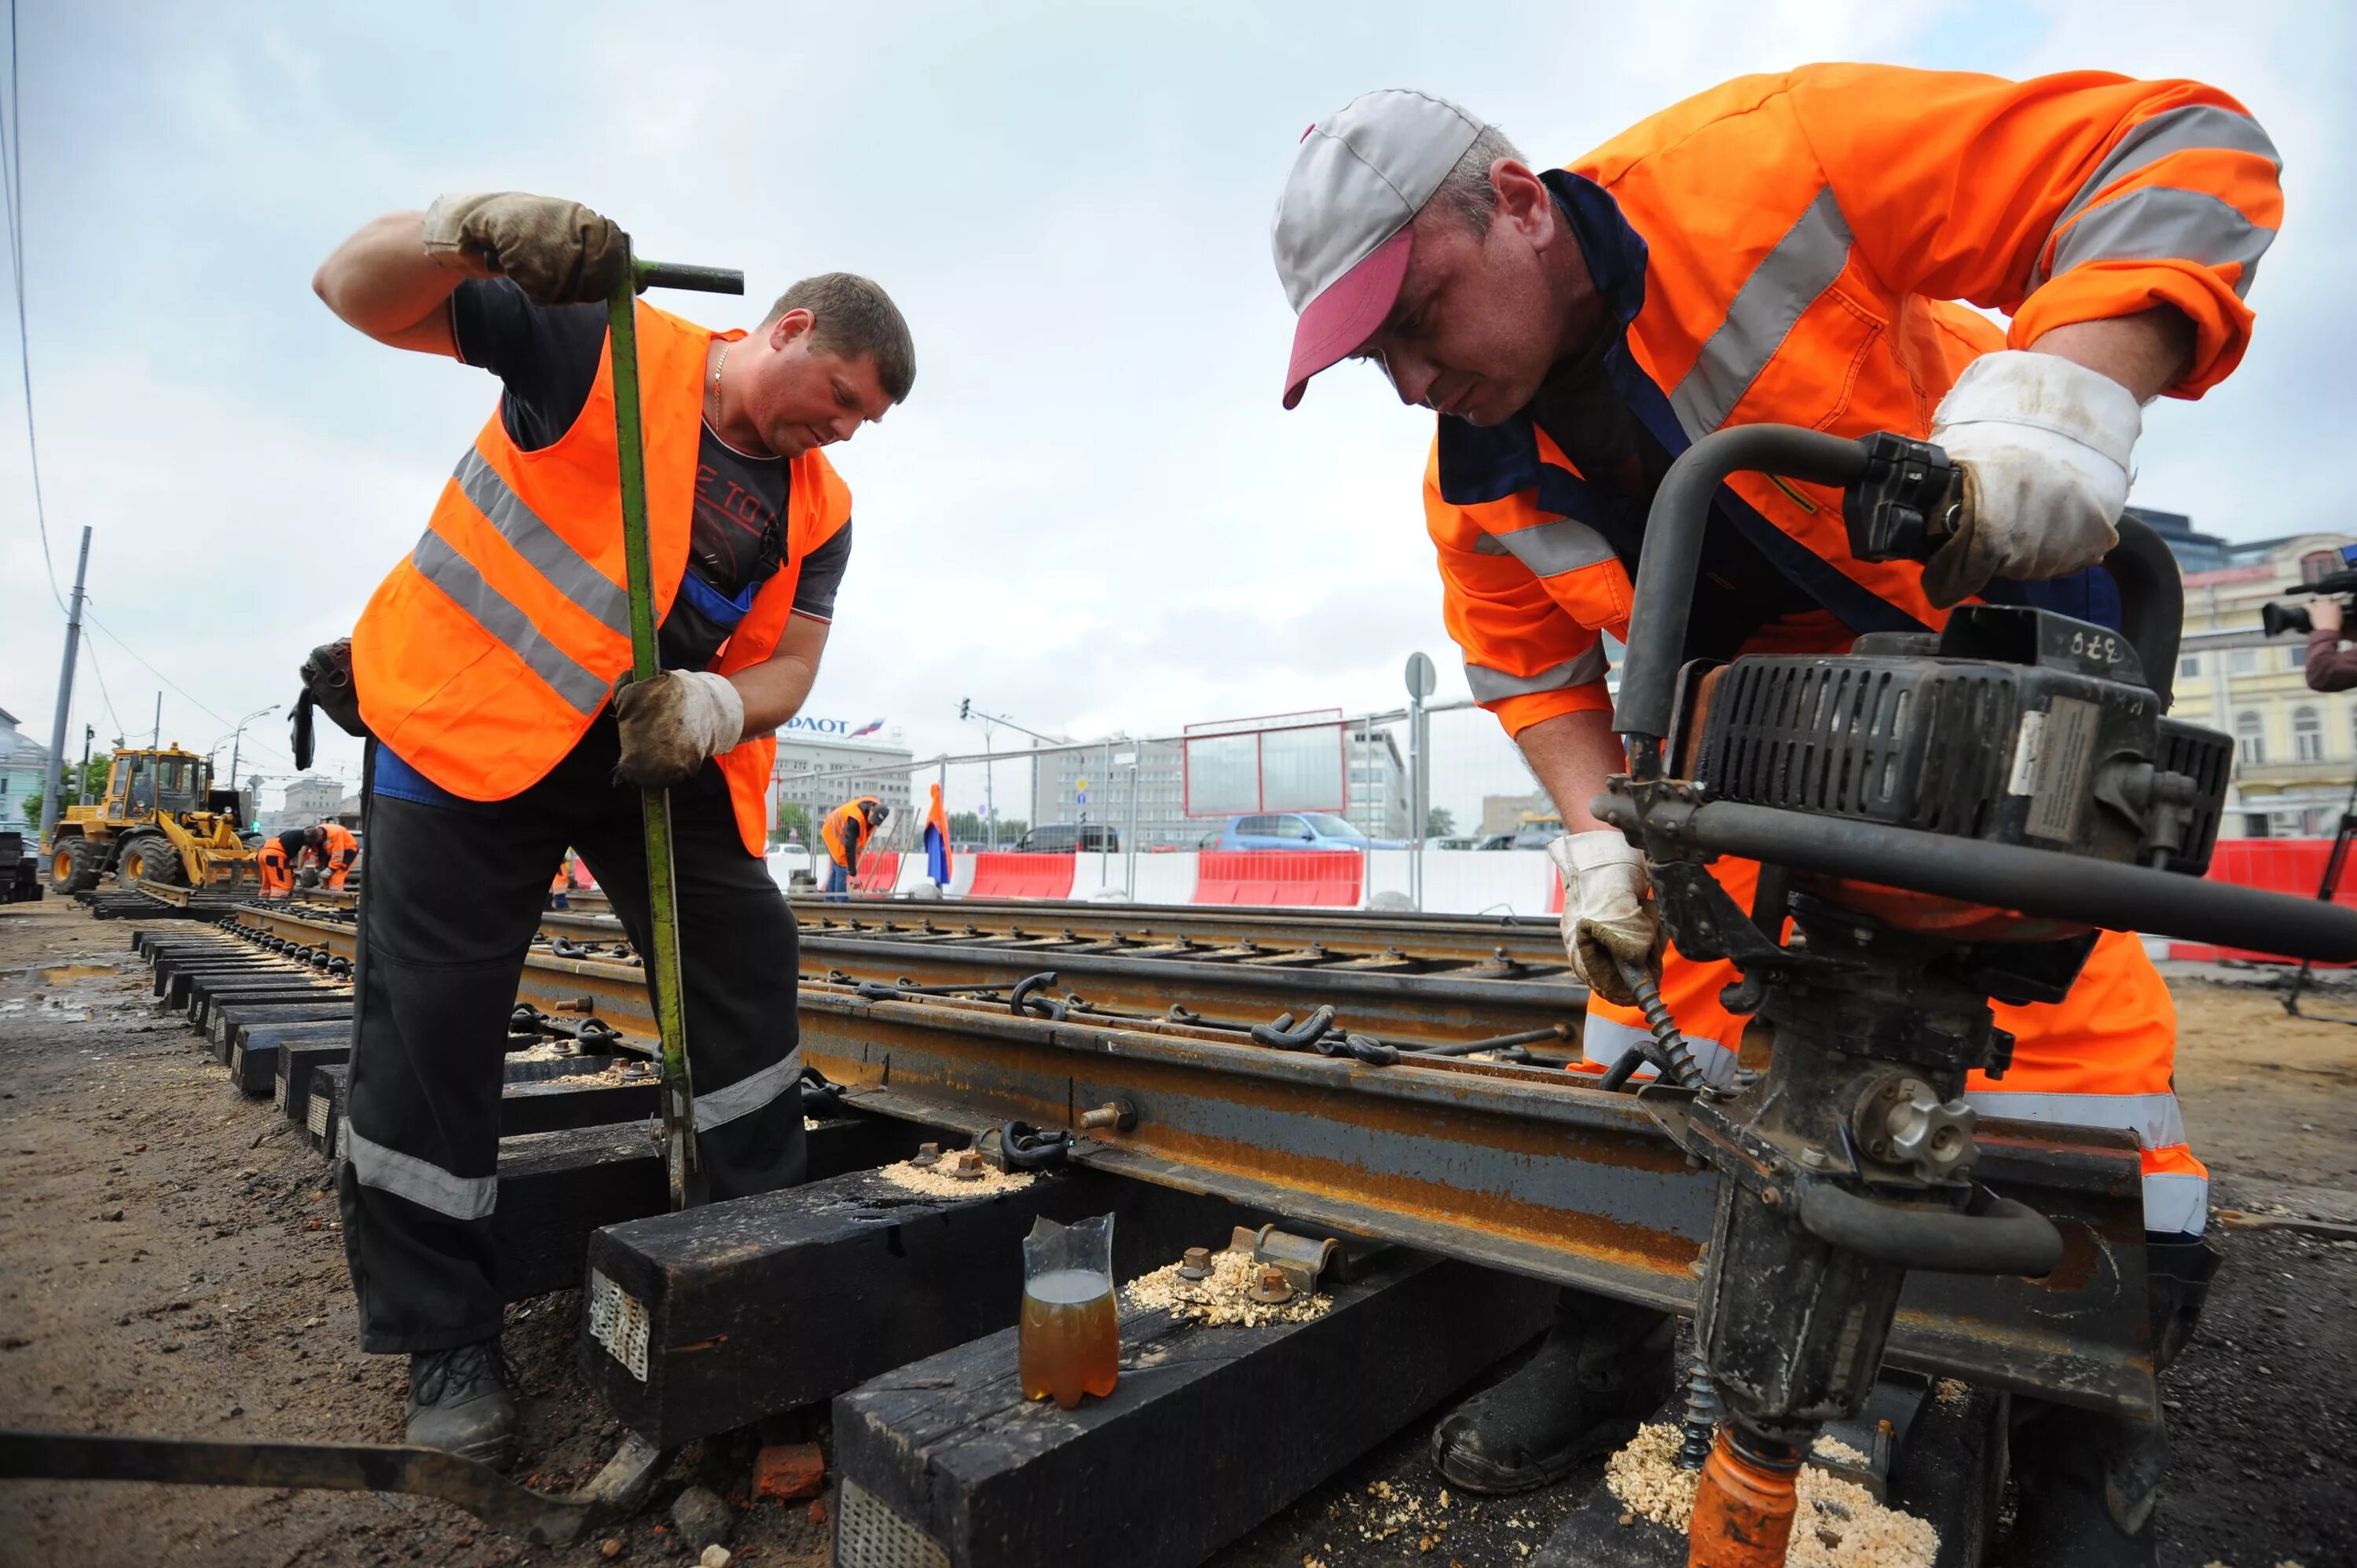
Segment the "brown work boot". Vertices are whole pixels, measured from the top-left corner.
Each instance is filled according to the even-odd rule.
[[[1668,1314],[1566,1288],[1559,1297],[1556,1326],[1530,1361],[1503,1381],[1467,1401],[1437,1424],[1431,1442],[1432,1461],[1448,1481],[1468,1491],[1499,1494],[1529,1490],[1559,1479],[1581,1461],[1620,1447],[1668,1399],[1674,1380],[1674,1322]]]

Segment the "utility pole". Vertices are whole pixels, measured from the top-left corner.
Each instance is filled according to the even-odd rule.
[[[62,810],[62,762],[81,628],[81,622],[91,530],[87,524],[82,528],[78,562],[70,609],[57,702],[53,718],[40,826],[41,839],[45,844]]]
[[[160,748],[160,718],[161,694],[160,690],[156,695],[155,713],[153,736],[151,740],[151,750]]]

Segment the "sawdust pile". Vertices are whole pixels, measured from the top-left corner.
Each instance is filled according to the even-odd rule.
[[[1200,1281],[1181,1277],[1181,1263],[1173,1263],[1141,1276],[1122,1288],[1123,1306],[1129,1310],[1168,1309],[1181,1320],[1213,1326],[1259,1326],[1275,1324],[1308,1322],[1323,1316],[1333,1307],[1331,1296],[1322,1293],[1300,1295],[1278,1304],[1254,1301],[1247,1294],[1259,1272],[1248,1251],[1223,1251],[1211,1254],[1210,1273]]]
[[[1846,1466],[1864,1470],[1871,1465],[1868,1456],[1831,1435],[1820,1435],[1812,1446],[1812,1454],[1818,1458],[1833,1464]]]
[[[1797,1482],[1801,1508],[1792,1528],[1788,1561],[1792,1568],[1932,1568],[1938,1550],[1938,1532],[1927,1522],[1877,1502],[1863,1487],[1811,1466],[1803,1466]],[[1690,1523],[1697,1474],[1681,1469],[1674,1459],[1683,1436],[1676,1423],[1649,1423],[1606,1462],[1606,1479],[1613,1496],[1633,1513],[1682,1532]]]
[[[550,1081],[575,1086],[608,1085],[653,1081],[660,1076],[645,1066],[630,1060],[617,1060],[603,1069],[568,1073]]]
[[[922,1168],[905,1162],[881,1167],[875,1173],[897,1187],[929,1197],[967,1198],[1007,1193],[1026,1187],[1036,1178],[1033,1172],[1001,1172],[985,1162],[978,1179],[959,1179],[949,1173],[956,1154],[945,1151],[940,1164]]]

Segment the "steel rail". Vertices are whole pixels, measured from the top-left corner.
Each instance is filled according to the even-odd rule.
[[[1718,1176],[1694,1169],[1634,1098],[1585,1087],[1576,1077],[1543,1069],[1421,1057],[1386,1068],[1205,1036],[1014,1016],[1004,1009],[936,1000],[877,1001],[822,985],[803,993],[802,1050],[859,1109],[977,1132],[1014,1120],[1076,1133],[1073,1158],[1108,1171],[1273,1209],[1293,1218],[1686,1313],[1693,1308],[1695,1259],[1708,1232]],[[2105,1133],[1991,1122],[1983,1124],[1984,1180],[2054,1219],[2066,1239],[2065,1262],[2044,1281],[1910,1275],[1891,1340],[1895,1363],[2099,1407],[2148,1412],[2155,1396],[2147,1341],[2139,1166],[2132,1141]],[[1131,1129],[1079,1131],[1083,1112],[1120,1101],[1135,1114]]]
[[[1288,961],[1319,968],[1350,964],[1409,973],[1464,966],[1536,979],[1568,969],[1554,918],[1436,916],[1365,910],[1239,908],[1053,901],[963,900],[944,903],[876,898],[845,903],[796,896],[789,900],[803,934],[962,946],[980,940],[1046,946],[1099,944],[1134,955],[1167,947],[1199,954],[1253,945],[1263,950],[1221,961]],[[544,913],[541,929],[581,940],[611,940],[619,930],[602,897],[576,893],[574,909]],[[350,908],[354,896],[348,891],[307,890],[284,902],[289,909]],[[1322,956],[1297,957],[1314,947],[1325,949]]]
[[[1006,997],[878,999],[846,981],[806,980],[799,1010],[802,1053],[861,1110],[977,1133],[1013,1120],[1078,1133],[1074,1157],[1109,1171],[1284,1213],[1306,1224],[1332,1227],[1675,1310],[1691,1311],[1697,1251],[1708,1230],[1717,1176],[1694,1169],[1636,1098],[1591,1088],[1585,1075],[1464,1058],[1412,1055],[1393,1067],[1253,1044],[1232,1025],[1070,1013],[1060,1019],[1017,1015]],[[2154,1392],[2147,1342],[2140,1174],[2132,1137],[2095,1131],[1987,1122],[1980,1176],[1993,1187],[2053,1218],[2066,1239],[2064,1264],[2044,1281],[1914,1275],[1902,1300],[1890,1357],[1904,1365],[2105,1408],[2148,1412]],[[533,954],[518,998],[551,1013],[592,1013],[646,1047],[654,1035],[640,972],[618,963]],[[1267,979],[1298,986],[1293,1006],[1347,979],[1382,981],[1410,993],[1447,983],[1482,997],[1539,985],[1275,971]],[[271,909],[249,911],[250,921],[332,952],[350,941],[350,927]],[[1086,1111],[1125,1100],[1135,1126],[1080,1133]],[[887,946],[886,957],[899,963],[920,950]]]
[[[1165,1015],[1172,1005],[1241,1026],[1265,1022],[1282,1012],[1330,1004],[1340,1014],[1338,1026],[1405,1047],[1451,1046],[1567,1027],[1566,1043],[1542,1046],[1536,1056],[1557,1065],[1576,1058],[1587,993],[1577,983],[1555,979],[1464,978],[1461,972],[1425,974],[1141,958],[1117,953],[920,944],[812,935],[800,944],[803,965],[815,972],[841,972],[858,981],[931,987],[1006,985],[1050,968],[1060,977],[1056,994],[1078,993],[1092,1009],[1133,1015]],[[525,966],[518,998],[545,1011],[594,1015],[626,1035],[651,1040],[654,1031],[640,970],[601,955],[567,956],[535,947]],[[255,907],[243,912],[249,920],[287,940],[350,958],[353,928],[279,907]]]

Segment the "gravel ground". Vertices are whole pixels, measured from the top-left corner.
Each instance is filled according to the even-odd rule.
[[[405,1386],[401,1361],[358,1355],[353,1306],[324,1166],[267,1103],[240,1099],[178,1023],[156,1014],[126,924],[93,921],[73,905],[0,907],[0,1389],[5,1425],[261,1438],[398,1440]],[[2346,1535],[2357,1514],[2357,1403],[2347,1371],[2357,1348],[2357,1244],[2291,1230],[2225,1230],[2230,1261],[2202,1333],[2169,1389],[2177,1443],[2161,1516],[2167,1568],[2318,1568],[2357,1562]],[[0,1562],[38,1563],[302,1564],[604,1563],[597,1541],[562,1552],[520,1548],[441,1504],[338,1493],[0,1482]],[[2196,1141],[2220,1175],[2219,1203],[2357,1218],[2357,1029],[2287,1020],[2267,996],[2246,988],[2190,983],[2178,988],[2184,1031],[2179,1082]],[[1442,1498],[1421,1424],[1394,1436],[1215,1560],[1228,1568],[1520,1563],[1598,1480],[1600,1464],[1522,1499]],[[570,1293],[511,1309],[507,1341],[523,1392],[524,1455],[516,1474],[551,1490],[578,1486],[612,1450],[620,1434],[572,1374],[578,1303]],[[687,1561],[664,1517],[672,1497],[698,1480],[742,1502],[757,1437],[694,1445],[673,1463],[649,1509],[613,1535],[622,1562]],[[739,1563],[814,1567],[827,1561],[824,1502],[742,1508],[734,1538]],[[787,1421],[770,1438],[819,1436]]]

